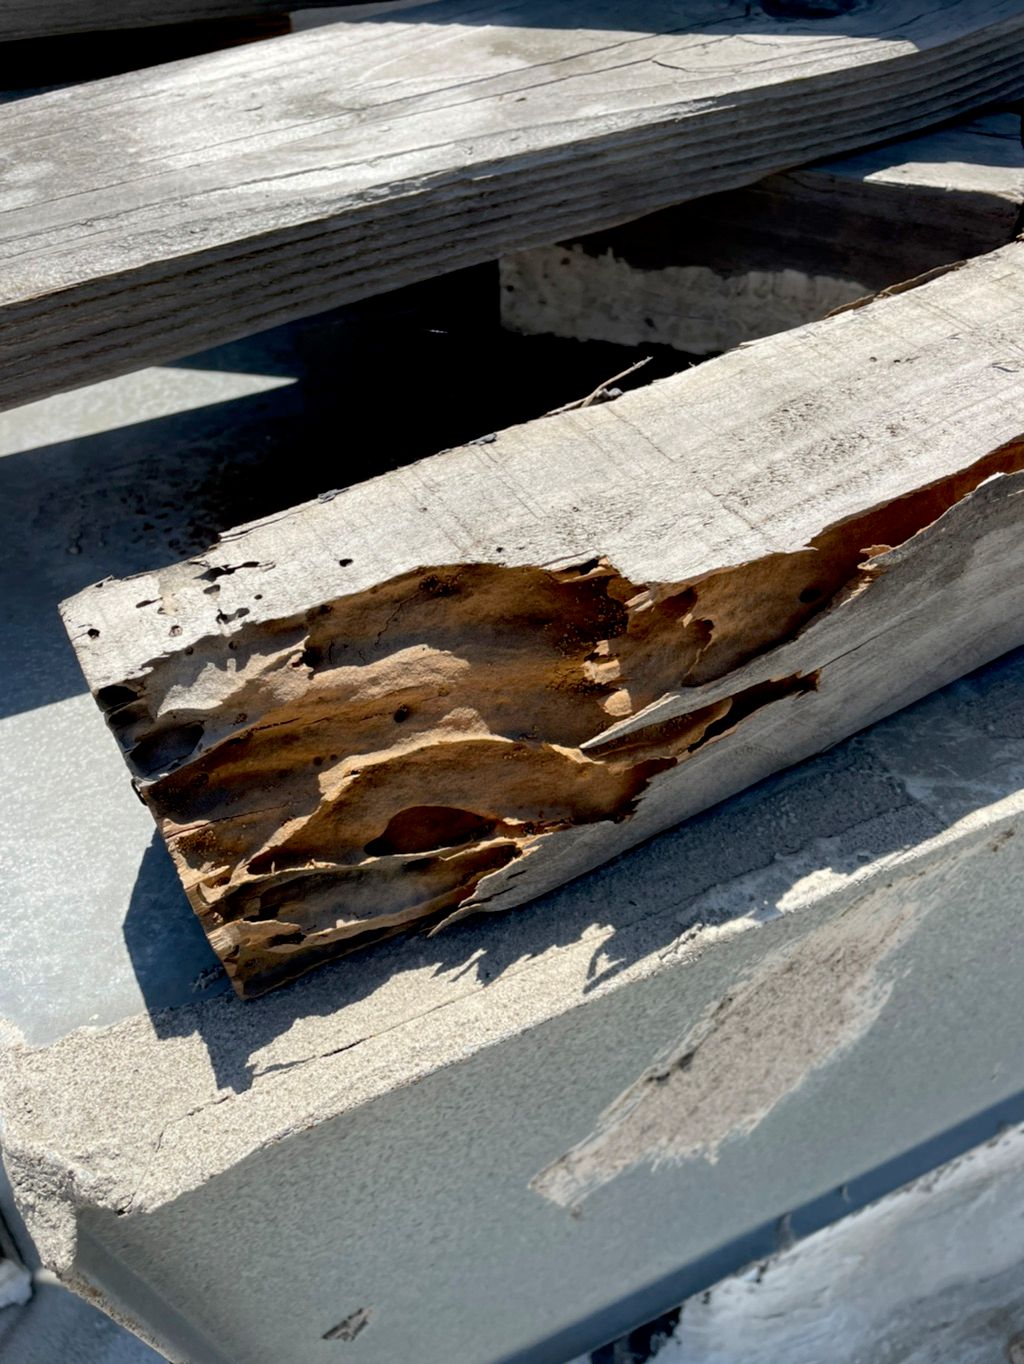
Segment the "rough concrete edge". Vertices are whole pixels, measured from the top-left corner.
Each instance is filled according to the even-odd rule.
[[[78,1273],[70,1272],[62,1275],[54,1273],[53,1280],[57,1285],[73,1293],[137,1338],[171,1364],[193,1364],[188,1358],[180,1353],[165,1339],[156,1335],[136,1317],[127,1311],[119,1300],[104,1292]]]

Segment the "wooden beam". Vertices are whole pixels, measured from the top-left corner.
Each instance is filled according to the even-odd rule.
[[[967,0],[957,5],[894,0],[837,18],[786,22],[743,0],[650,0],[622,10],[569,0],[553,12],[550,5],[443,1],[396,17],[342,24],[31,99],[0,110],[0,141],[19,152],[0,198],[0,405],[10,405],[188,353],[282,321],[579,231],[594,230],[687,198],[752,182],[767,172],[915,128],[994,99],[1024,95],[1024,0]]]
[[[748,347],[608,403],[536,421],[229,533],[208,554],[156,573],[95,585],[61,608],[88,681],[165,836],[191,902],[241,994],[258,992],[327,958],[399,931],[522,903],[777,769],[820,749],[1024,640],[1024,563],[1019,512],[1024,479],[1024,244],[1014,244],[918,288]]]
[[[611,230],[504,257],[501,264],[503,324],[513,331],[637,345],[662,344],[701,356],[825,316],[831,309],[956,260],[990,251],[1010,241],[1017,230],[1024,190],[1020,113],[1005,111],[845,158],[770,177],[750,187],[683,204]]]

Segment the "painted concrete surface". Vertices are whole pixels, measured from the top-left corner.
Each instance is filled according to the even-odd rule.
[[[47,1264],[146,1328],[172,1358],[238,1364],[334,1361],[340,1348],[362,1364],[519,1359],[560,1362],[672,1306],[749,1261],[777,1219],[881,1167],[902,1184],[914,1158],[932,1163],[983,1139],[1024,1104],[1018,885],[1024,869],[1024,652],[1014,655],[526,908],[340,963],[248,1005],[230,997],[60,633],[55,601],[86,581],[179,557],[262,495],[272,499],[283,460],[294,482],[319,476],[292,447],[309,428],[302,359],[293,336],[220,357],[184,390],[171,370],[0,418],[0,639],[9,665],[0,734],[5,934],[0,943],[5,1048],[0,1064],[5,1153],[28,1228]],[[564,1205],[539,1178],[601,1129],[602,1118],[686,1044],[698,1059],[681,1072],[705,1094],[746,1087],[756,1064],[760,1104],[738,1118],[710,1108],[695,1138],[678,1143],[672,1105]],[[786,1021],[756,1035],[765,963],[796,984]],[[833,1032],[825,1053],[808,1056],[799,1024],[801,996]],[[868,965],[852,948],[866,935],[877,948]],[[836,979],[841,1018],[820,985]]]
[[[492,983],[451,996],[452,958],[435,960],[437,1005],[346,1047],[346,1014],[361,1012],[358,1002],[313,1024],[300,1051],[285,1036],[261,1049],[250,1090],[212,1095],[197,1114],[166,1093],[157,1127],[137,1109],[130,1124],[76,1122],[78,1199],[107,1207],[77,1212],[78,1271],[128,1301],[139,1296],[120,1266],[189,1309],[211,1338],[209,1359],[279,1360],[298,1338],[309,1361],[334,1358],[322,1336],[356,1310],[375,1309],[358,1351],[363,1359],[564,1359],[618,1295],[641,1294],[737,1237],[969,1115],[1020,1093],[1021,1025],[1015,1009],[1021,963],[1007,915],[1024,863],[1024,801],[1012,796],[910,846],[859,865],[871,832],[914,817],[904,808],[863,820],[821,859],[803,843],[756,874],[741,874],[694,898],[679,893],[684,867],[700,864],[683,832],[627,861],[537,908],[523,928],[536,951],[544,912],[572,942],[529,963],[512,924],[515,964]],[[780,947],[798,961],[802,942],[864,904],[879,917],[914,916],[914,934],[891,954],[881,984],[889,995],[869,1030],[771,1105],[750,1131],[678,1161],[653,1151],[592,1189],[577,1214],[540,1194],[533,1181],[672,1043]],[[759,819],[778,819],[787,802],[803,824],[825,772],[818,768],[813,786],[762,793],[701,831],[712,847],[757,847]],[[154,1084],[157,1052],[135,1032],[91,1039],[93,1099],[113,1107],[127,1092],[110,1084],[111,1045],[132,1055],[136,1083]],[[742,1032],[732,1038],[734,1070],[721,1083],[746,1084]],[[274,1246],[250,1231],[270,1203]],[[87,1043],[76,1038],[60,1063],[80,1070]],[[51,1088],[54,1057],[48,1057],[30,1090]],[[641,912],[606,932],[627,897]],[[479,944],[475,934],[460,947],[462,977]],[[175,1069],[186,1076],[198,1066],[185,1053]],[[182,1324],[158,1323],[171,1340]],[[313,980],[307,1000],[328,985]],[[305,1050],[319,1033],[319,1055]]]
[[[160,1364],[161,1357],[112,1319],[57,1283],[36,1283],[31,1300],[23,1306],[0,1309],[0,1358],[7,1364]]]
[[[526,1357],[557,1361],[609,1334],[608,1303],[635,1293],[622,1326],[674,1287],[687,1264],[938,1131],[1021,1092],[1015,895],[1024,854],[1024,658],[1016,657],[725,806],[501,924],[464,925],[445,940],[388,949],[354,973],[343,964],[256,1005],[216,998],[98,1032],[76,1032],[44,1051],[18,1052],[7,1089],[8,1134],[31,1227],[55,1262],[77,1253],[77,1273],[136,1305],[153,1285],[199,1320],[214,1340],[177,1357],[277,1360],[299,1330],[309,1361],[334,1357],[321,1337],[356,1310],[376,1308],[357,1348],[364,1360]],[[880,985],[889,993],[869,1029],[716,1154],[637,1166],[602,1182],[574,1215],[529,1187],[536,1175],[596,1125],[602,1111],[774,949],[797,953],[816,929],[852,911],[914,920],[914,934],[894,952]],[[42,1145],[66,1152],[78,1210],[63,1200],[53,1171],[36,1185],[27,1172]],[[183,1341],[185,1326],[152,1301],[145,1310],[165,1342]],[[272,1237],[252,1237],[253,1219],[264,1227],[270,1205]],[[62,1112],[46,1111],[46,1096],[60,1086]]]

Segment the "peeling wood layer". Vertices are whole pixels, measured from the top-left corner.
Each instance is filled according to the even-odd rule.
[[[422,571],[318,608],[313,617],[211,637],[184,659],[159,660],[143,675],[98,695],[167,841],[192,903],[240,990],[264,987],[342,949],[459,908],[487,875],[532,852],[557,831],[591,822],[625,820],[653,776],[731,730],[760,707],[814,687],[814,676],[772,679],[586,755],[580,745],[673,688],[706,650],[715,626],[692,615],[693,590],[683,589],[653,600],[599,561],[560,571],[465,564]]]
[[[522,903],[781,766],[807,755],[1020,641],[1019,501],[1024,472],[1021,414],[1017,246],[907,293],[746,350],[609,404],[503,433],[488,451],[459,450],[232,534],[197,562],[87,590],[62,608],[88,678],[171,850],[189,897],[240,993],[254,994],[323,960],[400,931]],[[609,487],[605,470],[631,470]]]

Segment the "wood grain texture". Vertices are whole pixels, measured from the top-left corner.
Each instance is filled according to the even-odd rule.
[[[444,0],[419,11],[339,25],[52,94],[0,109],[0,141],[8,161],[0,203],[0,404],[8,405],[171,358],[295,317],[583,230],[595,230],[681,200],[752,182],[770,171],[917,128],[991,100],[1024,94],[1024,0],[885,0],[836,19],[783,23],[743,0],[647,0],[629,7],[628,28],[619,5],[570,0],[560,5]]]
[[[97,584],[61,608],[88,681],[165,836],[192,904],[240,993],[256,993],[324,959],[401,930],[522,903],[766,775],[835,741],[1024,640],[1020,498],[1024,488],[1024,244],[1014,244],[918,288],[745,348],[609,403],[505,430],[492,443],[457,449],[228,534],[204,556],[152,574]]]
[[[502,320],[511,330],[633,345],[666,344],[695,355],[709,354],[823,317],[834,308],[949,263],[998,248],[1014,238],[1024,198],[1024,154],[1019,113],[1004,111],[848,157],[770,177],[751,187],[680,205],[612,230],[502,258]]]

